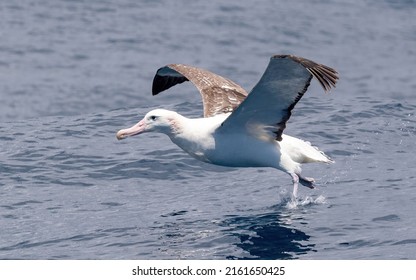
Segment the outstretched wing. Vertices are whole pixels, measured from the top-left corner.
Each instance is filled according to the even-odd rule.
[[[171,64],[161,68],[157,71],[153,81],[152,92],[154,96],[171,87],[186,81],[191,81],[197,88],[201,94],[204,108],[204,117],[210,117],[222,113],[232,112],[246,98],[247,93],[242,87],[230,80],[206,70],[191,66],[180,64]]]
[[[338,75],[337,71],[331,68],[304,58],[290,55],[276,55],[271,58],[268,66],[260,80],[241,104],[223,123],[217,132],[226,131],[242,131],[262,138],[271,139],[282,140],[282,134],[287,122],[291,115],[291,111],[307,90],[313,76],[319,81],[325,92],[334,87],[338,79]]]

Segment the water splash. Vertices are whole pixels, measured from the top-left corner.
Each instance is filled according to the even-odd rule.
[[[313,205],[321,205],[326,203],[326,199],[323,195],[319,195],[319,196],[315,198],[311,196],[307,196],[303,198],[294,198],[296,199],[291,198],[290,200],[286,202],[285,207],[288,209],[296,209],[299,207],[301,207]]]

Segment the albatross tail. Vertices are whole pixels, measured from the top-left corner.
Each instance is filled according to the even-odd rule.
[[[316,147],[311,145],[311,143],[297,138],[286,135],[283,135],[282,140],[279,144],[284,151],[290,156],[292,160],[300,164],[307,163],[319,162],[324,163],[335,163],[332,159],[323,152]]]

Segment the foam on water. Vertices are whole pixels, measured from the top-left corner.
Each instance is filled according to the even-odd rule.
[[[317,205],[324,204],[326,203],[326,199],[323,195],[319,195],[319,196],[315,198],[310,196],[307,196],[303,198],[291,199],[290,200],[286,202],[285,207],[288,209],[295,209],[299,207],[301,207],[313,205]]]

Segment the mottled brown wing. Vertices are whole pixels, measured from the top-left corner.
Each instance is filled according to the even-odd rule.
[[[171,64],[161,68],[157,71],[153,81],[152,94],[156,95],[163,91],[168,89],[171,87],[186,81],[191,81],[197,88],[201,94],[204,108],[204,117],[210,117],[222,113],[232,112],[246,98],[247,93],[242,87],[230,80],[218,75],[204,69],[182,64]]]

